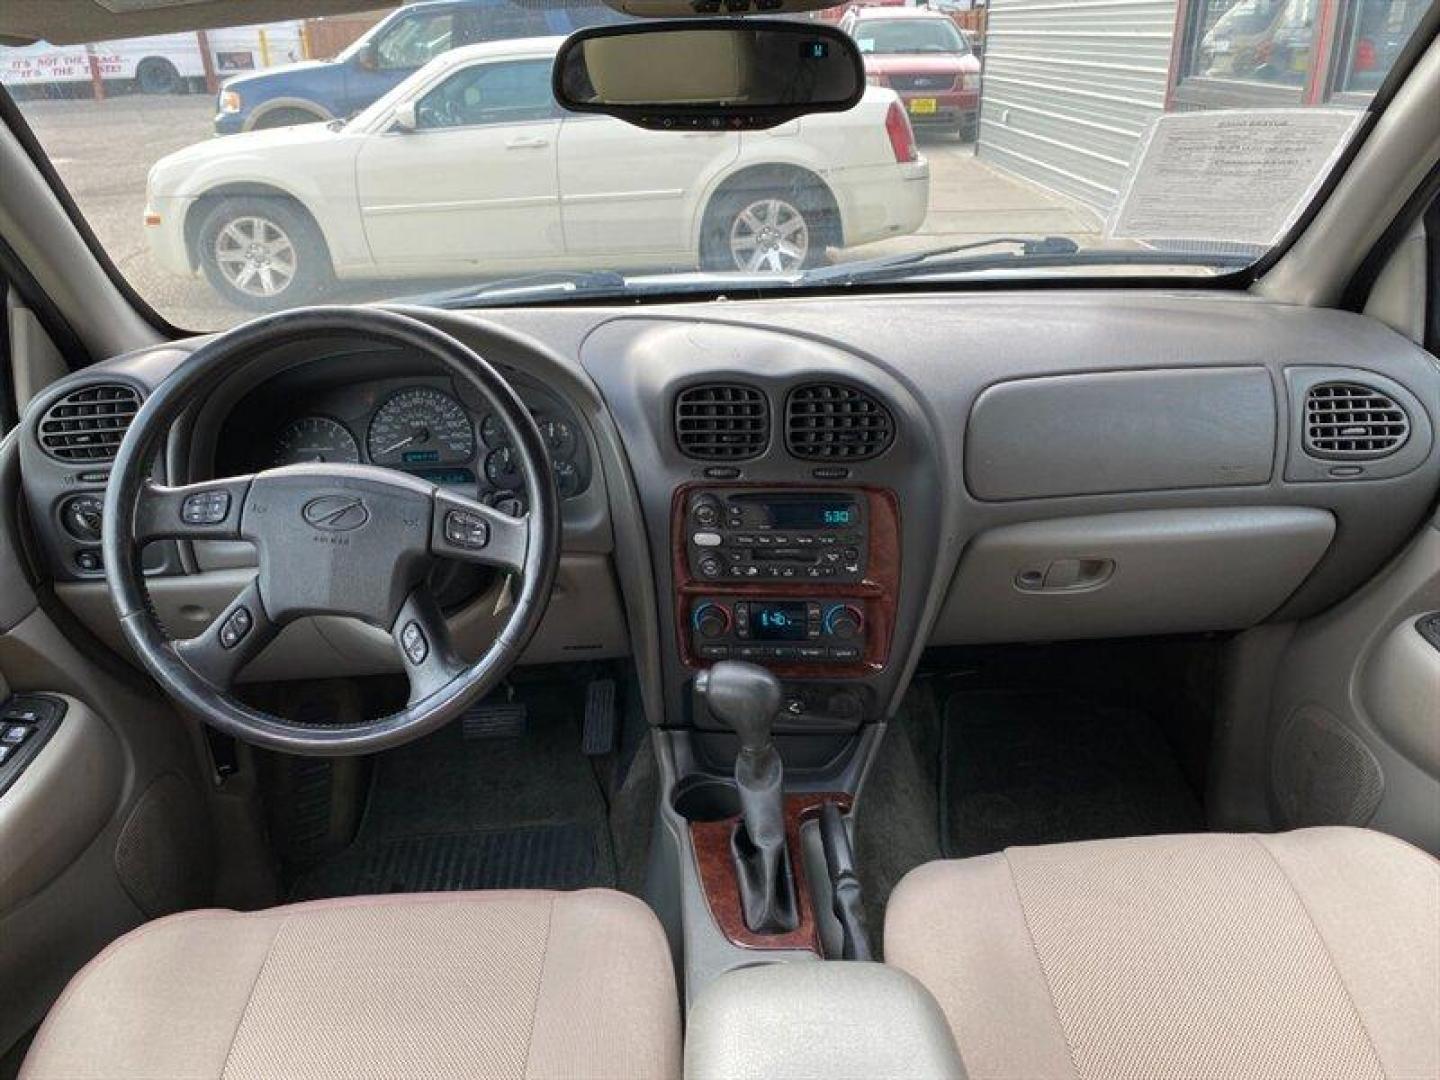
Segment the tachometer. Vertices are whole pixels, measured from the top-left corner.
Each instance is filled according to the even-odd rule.
[[[475,434],[471,419],[457,400],[441,390],[429,387],[414,387],[397,392],[384,403],[372,418],[367,437],[367,447],[371,461],[379,465],[402,467],[468,462],[475,454]]]
[[[307,416],[295,420],[285,426],[274,439],[271,458],[273,466],[320,462],[358,463],[360,459],[359,447],[355,438],[347,428],[335,420],[321,416]]]

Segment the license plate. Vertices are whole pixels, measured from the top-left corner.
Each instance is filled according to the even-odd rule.
[[[909,101],[908,106],[911,113],[917,115],[930,115],[936,113],[937,109],[937,102],[935,98],[914,98]]]

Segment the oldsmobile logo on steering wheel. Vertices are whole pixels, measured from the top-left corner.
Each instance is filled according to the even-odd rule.
[[[314,528],[330,532],[348,532],[359,528],[368,522],[370,514],[363,501],[358,497],[342,495],[328,495],[315,498],[306,503],[302,509],[303,519]]]

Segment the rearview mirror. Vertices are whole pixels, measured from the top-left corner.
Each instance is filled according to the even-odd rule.
[[[396,106],[393,115],[392,130],[403,132],[413,132],[418,128],[417,109],[415,101],[406,101]]]
[[[851,38],[830,26],[777,20],[679,20],[666,22],[594,27],[568,37],[557,54],[552,79],[555,98],[566,110],[605,113],[651,129],[734,130],[767,128],[808,113],[845,111],[857,104],[866,88],[863,64]]]

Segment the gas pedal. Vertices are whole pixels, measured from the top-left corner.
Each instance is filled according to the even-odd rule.
[[[587,684],[582,741],[582,753],[587,756],[600,756],[610,753],[614,747],[616,724],[616,684],[614,679],[605,678],[593,680]]]

